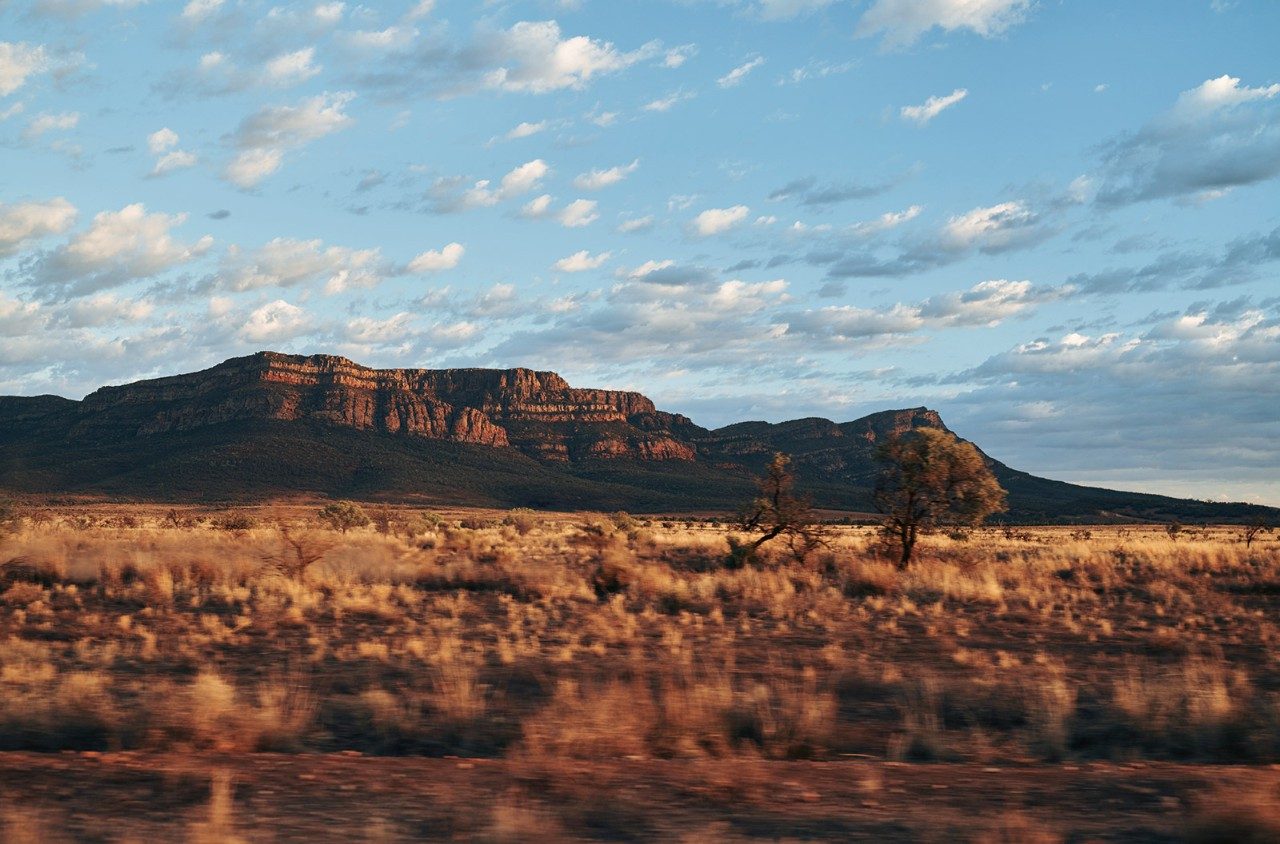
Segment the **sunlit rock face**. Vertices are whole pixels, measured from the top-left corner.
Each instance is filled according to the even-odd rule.
[[[233,359],[200,372],[98,389],[79,404],[78,434],[115,427],[142,436],[243,420],[313,420],[356,429],[516,449],[545,460],[620,458],[647,460],[694,460],[696,448],[680,439],[702,432],[685,417],[658,411],[649,399],[635,392],[573,388],[558,374],[524,369],[371,369],[339,356],[297,356],[265,352]]]

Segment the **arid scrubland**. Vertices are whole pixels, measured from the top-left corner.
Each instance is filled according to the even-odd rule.
[[[958,763],[997,766],[1164,761],[1269,765],[1280,761],[1280,542],[1268,535],[1246,547],[1235,527],[1185,530],[1174,537],[1154,527],[987,529],[953,537],[930,534],[905,572],[876,552],[872,527],[835,527],[829,545],[799,565],[781,548],[742,568],[726,568],[727,528],[709,523],[522,512],[437,515],[411,509],[369,510],[373,523],[336,530],[309,510],[172,512],[119,509],[38,514],[15,523],[0,540],[0,750],[279,753],[498,758],[529,772],[582,763],[731,760],[744,788],[769,765],[794,760]],[[493,824],[535,823],[504,803]]]

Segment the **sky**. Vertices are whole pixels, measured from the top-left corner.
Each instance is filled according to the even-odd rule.
[[[634,389],[710,428],[746,419],[853,418],[878,410],[926,405],[992,456],[1024,471],[1070,481],[1207,499],[1280,502],[1280,4],[1264,0],[533,0],[273,3],[254,0],[0,0],[0,394],[83,396],[99,386],[194,370],[258,350],[338,354],[379,367],[527,367],[557,371],[577,386]]]

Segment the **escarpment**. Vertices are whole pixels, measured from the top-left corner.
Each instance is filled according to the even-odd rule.
[[[675,438],[676,429],[696,428],[687,418],[658,411],[651,400],[636,392],[573,388],[556,373],[521,369],[373,369],[334,355],[300,356],[263,352],[246,357],[234,358],[204,371],[101,388],[80,402],[74,434],[87,435],[109,429],[145,436],[243,420],[314,421],[356,429],[498,447],[513,447],[540,459],[628,458],[646,460],[694,460],[696,450]]]

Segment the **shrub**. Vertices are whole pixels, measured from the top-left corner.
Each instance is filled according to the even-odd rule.
[[[342,501],[329,504],[322,508],[318,514],[321,521],[344,534],[350,529],[362,527],[370,524],[371,520],[359,505],[349,501]]]
[[[514,527],[517,533],[523,536],[529,533],[538,526],[539,521],[536,513],[531,508],[514,508],[507,513],[503,520],[503,524]]]
[[[258,527],[258,520],[248,513],[229,513],[214,520],[213,524],[215,528],[234,533],[243,533]]]

